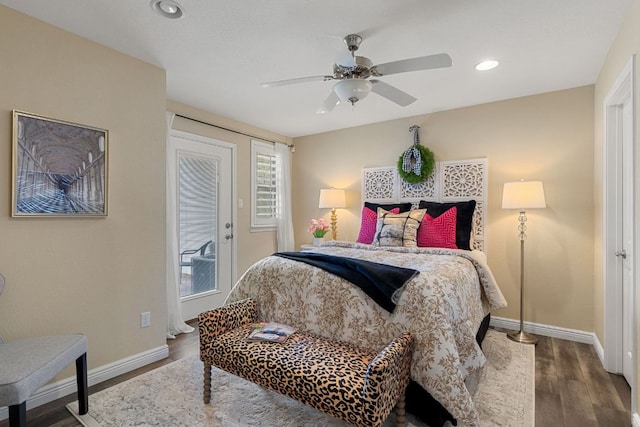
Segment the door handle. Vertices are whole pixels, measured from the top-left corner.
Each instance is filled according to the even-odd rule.
[[[622,249],[624,250],[617,251],[615,252],[615,256],[619,257],[623,257],[621,258],[626,259],[627,255],[626,250]]]

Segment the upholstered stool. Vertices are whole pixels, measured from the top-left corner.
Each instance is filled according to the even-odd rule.
[[[26,427],[26,400],[42,386],[54,377],[75,360],[78,394],[79,410],[80,414],[87,414],[88,408],[87,361],[86,357],[87,347],[87,338],[81,334],[72,335],[50,336],[17,340],[8,342],[0,343],[0,406],[9,406],[9,413],[10,427]]]

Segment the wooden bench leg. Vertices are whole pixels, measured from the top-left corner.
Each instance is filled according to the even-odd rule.
[[[81,415],[85,415],[88,411],[88,391],[87,368],[87,356],[85,352],[83,355],[76,359],[76,372],[79,413]]]
[[[396,427],[405,427],[406,419],[405,397],[405,393],[402,393],[400,396],[396,405]]]
[[[204,363],[204,391],[203,389],[204,403],[206,404],[210,403],[211,393],[211,366],[210,364]]]
[[[10,427],[27,427],[26,405],[26,401],[19,404],[9,406],[9,419]]]

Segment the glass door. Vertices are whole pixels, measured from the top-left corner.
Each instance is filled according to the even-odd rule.
[[[228,144],[195,135],[185,136],[171,137],[171,155],[175,164],[176,200],[176,221],[178,241],[178,259],[172,261],[178,264],[179,286],[183,320],[193,319],[202,312],[222,305],[231,288],[232,280],[232,251],[233,245],[232,204],[232,149]]]

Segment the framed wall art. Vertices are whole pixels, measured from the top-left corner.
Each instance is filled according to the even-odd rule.
[[[30,216],[107,216],[108,184],[108,130],[95,128],[14,110],[13,115],[13,154],[12,177],[12,217]]]

